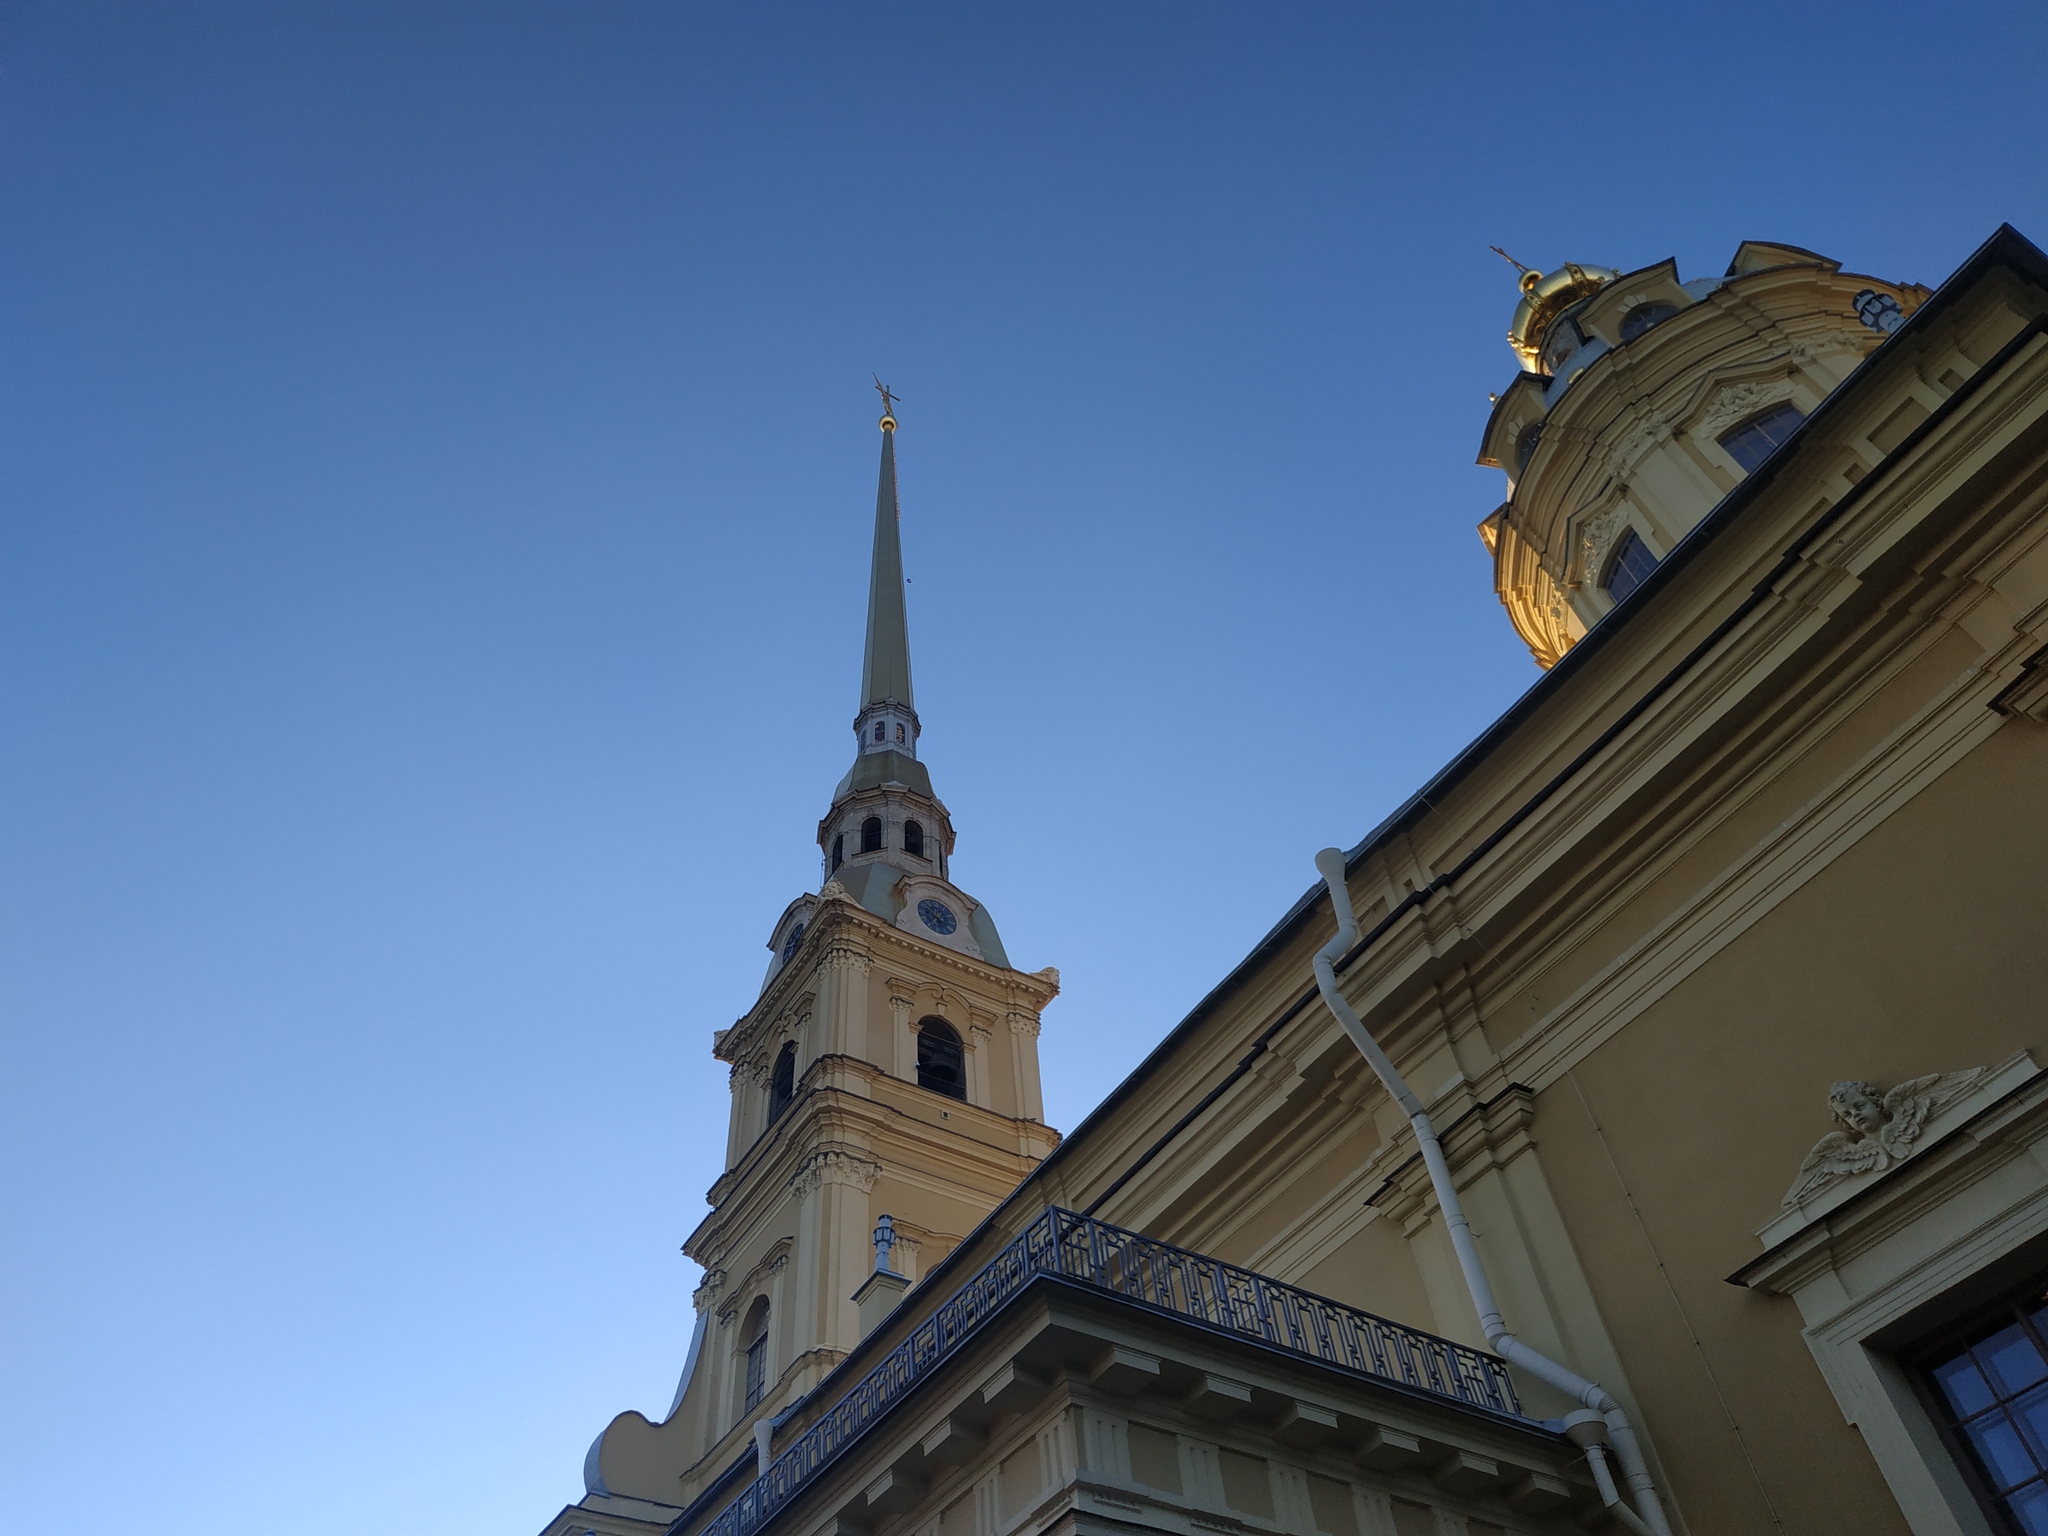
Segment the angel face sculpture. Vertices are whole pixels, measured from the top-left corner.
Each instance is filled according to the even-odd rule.
[[[1883,1091],[1874,1084],[1861,1081],[1845,1081],[1833,1084],[1829,1091],[1829,1106],[1833,1117],[1851,1132],[1870,1137],[1879,1136],[1888,1124],[1890,1117],[1885,1105]]]
[[[1828,1100],[1831,1116],[1845,1128],[1823,1136],[1802,1161],[1798,1176],[1781,1204],[1793,1208],[1844,1178],[1857,1174],[1884,1171],[1910,1155],[1928,1119],[1975,1087],[1991,1069],[1979,1068],[1966,1071],[1916,1077],[1887,1090],[1864,1080],[1839,1081],[1830,1087]]]

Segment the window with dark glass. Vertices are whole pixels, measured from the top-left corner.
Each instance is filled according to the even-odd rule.
[[[800,921],[792,929],[786,939],[781,954],[781,959],[785,963],[792,958],[801,944],[807,925]]]
[[[832,846],[831,855],[831,867],[835,871],[843,865],[844,859],[844,833],[835,836]]]
[[[1525,468],[1541,438],[1544,422],[1538,421],[1525,428],[1518,438],[1515,451],[1517,472]]]
[[[924,839],[924,832],[920,823],[913,819],[905,822],[903,833],[903,847],[905,852],[921,858],[925,856]]]
[[[874,741],[880,743],[884,741],[886,727],[885,722],[878,721],[874,727]]]
[[[769,1310],[766,1299],[761,1298],[749,1313],[744,1350],[744,1410],[750,1410],[757,1406],[765,1393]]]
[[[918,1086],[965,1101],[964,1053],[960,1036],[945,1020],[933,1017],[920,1022],[918,1034]]]
[[[861,826],[861,853],[878,852],[882,847],[883,828],[881,820],[877,817],[869,817],[864,820]]]
[[[771,1076],[769,1114],[771,1122],[783,1112],[793,1100],[795,1073],[796,1047],[794,1042],[786,1042],[777,1057]]]
[[[898,744],[904,743],[906,739],[905,726],[900,723],[896,725],[894,730],[895,740]]]
[[[1654,301],[1636,306],[1627,312],[1622,319],[1619,329],[1621,340],[1625,343],[1635,339],[1657,324],[1678,313],[1678,306],[1667,302]]]
[[[1804,420],[1803,412],[1787,404],[1774,407],[1750,418],[1719,438],[1720,444],[1745,471],[1754,471]]]
[[[2048,1536],[2048,1291],[2038,1279],[2019,1295],[1933,1346],[1923,1357],[1922,1370],[1950,1431],[1952,1448],[1977,1485],[1979,1496],[2023,1536]]]
[[[1627,598],[1657,566],[1658,560],[1634,529],[1629,529],[1624,533],[1608,563],[1601,584],[1616,604]]]

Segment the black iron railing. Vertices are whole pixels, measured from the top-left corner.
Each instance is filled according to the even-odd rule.
[[[945,1301],[707,1525],[702,1536],[750,1536],[1036,1277],[1051,1276],[1120,1296],[1135,1303],[1345,1369],[1360,1372],[1493,1413],[1520,1416],[1519,1404],[1505,1366],[1497,1357],[1314,1295],[1256,1273],[1055,1207],[1048,1210]]]

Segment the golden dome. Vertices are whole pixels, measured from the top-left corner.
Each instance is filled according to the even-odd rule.
[[[1530,270],[1524,272],[1520,281],[1522,296],[1514,312],[1508,340],[1525,370],[1538,372],[1545,334],[1555,320],[1564,312],[1618,278],[1619,272],[1603,267],[1568,263],[1548,274]]]

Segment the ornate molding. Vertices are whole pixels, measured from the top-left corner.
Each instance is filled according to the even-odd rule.
[[[1828,353],[1850,352],[1861,356],[1871,350],[1877,342],[1883,339],[1882,334],[1874,331],[1853,332],[1844,330],[1832,330],[1800,338],[1793,343],[1789,352],[1790,360],[1799,365],[1805,365]]]
[[[1916,1077],[1886,1091],[1867,1081],[1851,1080],[1834,1083],[1827,1094],[1830,1114],[1844,1128],[1824,1135],[1802,1161],[1797,1178],[1781,1202],[1781,1207],[1796,1208],[1849,1176],[1886,1170],[1911,1156],[1928,1119],[1980,1086],[1992,1073],[1991,1067],[1980,1068]]]
[[[812,1152],[789,1182],[791,1191],[800,1200],[823,1185],[834,1184],[853,1186],[864,1192],[870,1192],[881,1169],[880,1164],[846,1150],[827,1148]]]
[[[1584,582],[1596,581],[1609,550],[1631,522],[1629,505],[1624,502],[1587,521],[1581,529],[1579,538],[1581,578]]]
[[[1668,426],[1660,420],[1650,419],[1636,422],[1617,441],[1605,457],[1610,477],[1625,482],[1642,458],[1669,434]]]
[[[1711,438],[1728,426],[1764,408],[1790,399],[1794,392],[1790,379],[1764,381],[1753,380],[1726,386],[1716,392],[1691,428],[1698,435]]]
[[[834,945],[821,959],[821,969],[849,971],[858,976],[865,976],[871,968],[872,957],[862,949],[846,945]]]

